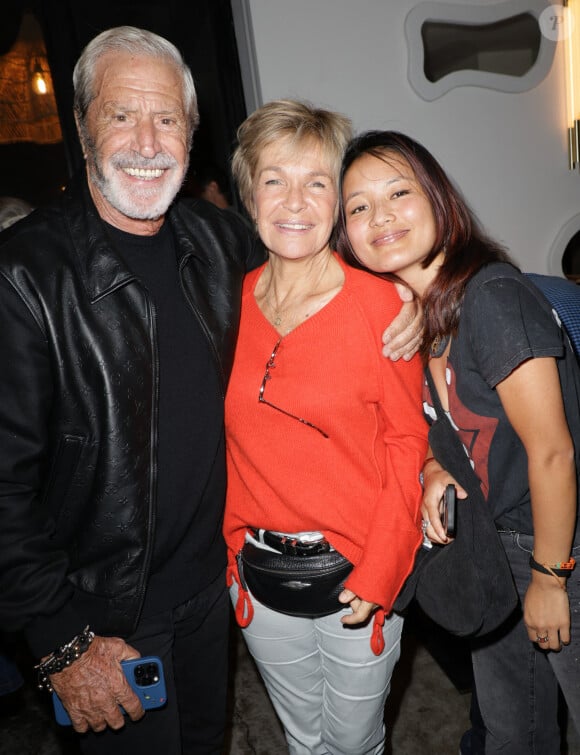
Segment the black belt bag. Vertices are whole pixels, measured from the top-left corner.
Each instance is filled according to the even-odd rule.
[[[257,547],[252,542],[246,542],[238,555],[238,569],[242,586],[250,591],[259,602],[271,609],[289,615],[314,618],[329,615],[338,611],[344,607],[338,600],[338,596],[344,588],[344,583],[353,568],[352,563],[335,550],[309,555],[296,555],[275,552]]]

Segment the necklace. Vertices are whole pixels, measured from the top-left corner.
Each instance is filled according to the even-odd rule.
[[[311,308],[302,315],[300,311],[306,300],[301,301],[295,306],[278,308],[267,298],[263,299],[273,314],[271,321],[276,328],[280,328],[286,320],[287,326],[288,333],[299,322],[307,319],[325,306],[331,297],[329,296],[323,298],[314,304]]]
[[[264,297],[264,301],[272,313],[273,316],[271,320],[275,327],[281,326],[283,319],[283,310],[276,307],[268,297]]]
[[[265,291],[257,299],[263,312],[267,318],[279,332],[285,335],[309,318],[317,313],[335,296],[342,287],[344,277],[341,268],[330,256],[325,262],[321,269],[315,272],[315,277],[311,279],[306,278],[287,289],[282,295],[282,302],[279,298],[280,291],[278,281],[271,277],[265,281]]]

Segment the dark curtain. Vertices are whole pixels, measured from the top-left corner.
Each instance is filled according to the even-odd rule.
[[[231,9],[229,0],[144,0],[138,3],[125,0],[38,0],[31,2],[11,0],[2,12],[3,20],[0,35],[0,54],[8,50],[17,34],[22,10],[26,7],[35,13],[43,29],[63,134],[66,171],[69,176],[83,163],[72,112],[73,95],[72,70],[81,50],[97,34],[110,27],[127,24],[147,29],[166,37],[178,47],[192,70],[198,95],[201,123],[194,139],[192,162],[212,162],[226,171],[237,127],[246,115]]]

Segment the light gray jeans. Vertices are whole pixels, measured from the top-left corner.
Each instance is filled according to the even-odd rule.
[[[385,729],[383,720],[385,703],[390,690],[391,675],[400,655],[400,641],[404,619],[394,614],[386,620],[383,629],[385,648],[380,656],[374,656],[370,646],[372,619],[367,625],[354,628],[342,626],[339,618],[350,613],[350,608],[326,617],[314,619],[293,617],[268,609],[252,596],[254,616],[249,626],[241,631],[261,674],[273,705],[283,725],[291,755],[381,755],[384,751]],[[234,582],[230,592],[235,606],[238,585]]]

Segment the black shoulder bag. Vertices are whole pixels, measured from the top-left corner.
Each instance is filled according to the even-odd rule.
[[[429,430],[430,445],[437,460],[468,493],[468,498],[457,501],[457,536],[450,544],[444,546],[434,545],[430,550],[419,548],[414,567],[395,603],[395,610],[401,611],[415,598],[422,610],[433,620],[448,631],[459,636],[479,636],[489,633],[505,621],[518,604],[518,597],[508,561],[478,479],[472,468],[461,441],[443,409],[428,366],[425,372],[438,418]]]

